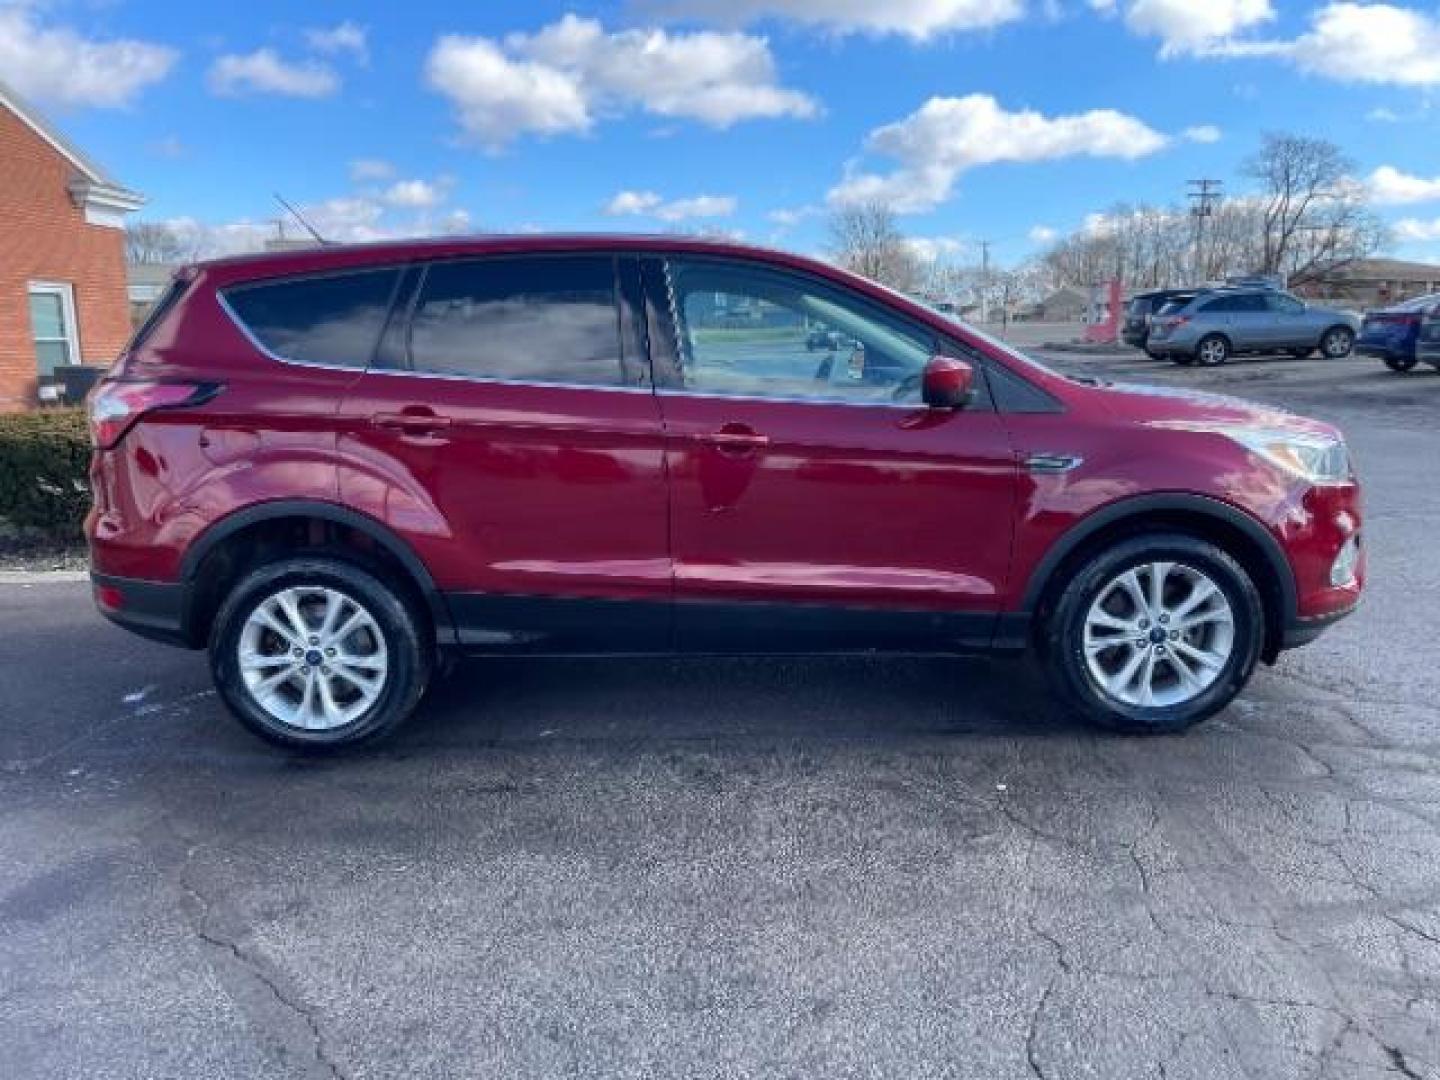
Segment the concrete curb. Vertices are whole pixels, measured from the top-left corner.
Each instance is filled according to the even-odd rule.
[[[0,585],[19,585],[26,586],[36,584],[76,583],[89,581],[89,571],[77,570],[40,570],[36,571],[20,570],[0,570]]]

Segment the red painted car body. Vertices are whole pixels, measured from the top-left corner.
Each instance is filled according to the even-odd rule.
[[[229,542],[282,520],[316,542],[335,542],[334,529],[380,555],[427,600],[439,645],[542,651],[917,649],[1023,646],[1054,582],[1085,545],[1147,525],[1183,528],[1217,540],[1249,569],[1266,600],[1266,655],[1305,641],[1356,604],[1364,579],[1363,551],[1355,575],[1337,587],[1329,575],[1340,549],[1362,526],[1359,488],[1352,476],[1312,484],[1227,436],[1231,428],[1334,435],[1326,425],[1228,399],[1080,382],[1055,373],[923,305],[832,267],[794,255],[697,239],[611,236],[451,239],[258,255],[206,263],[183,272],[179,293],[115,367],[96,400],[126,384],[196,387],[193,402],[120,418],[118,439],[94,455],[95,508],[86,523],[101,610],[130,629],[192,646],[204,645]],[[228,310],[221,292],[245,283],[375,266],[403,268],[461,259],[578,252],[614,257],[627,355],[640,361],[634,386],[596,388],[468,379],[391,369],[293,364],[267,354]],[[690,395],[667,376],[664,316],[643,267],[677,257],[743,262],[806,276],[921,329],[974,363],[983,388],[975,406],[952,410]],[[851,631],[836,612],[864,613]],[[588,619],[586,601],[611,615]]]

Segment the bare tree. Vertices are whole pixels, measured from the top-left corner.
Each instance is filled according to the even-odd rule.
[[[1267,133],[1259,152],[1247,163],[1245,172],[1261,184],[1260,200],[1262,208],[1259,259],[1253,269],[1263,273],[1302,277],[1319,266],[1340,264],[1372,253],[1385,237],[1384,229],[1366,207],[1363,189],[1352,179],[1353,165],[1337,145],[1326,140],[1281,133]]]
[[[197,255],[194,245],[173,228],[162,222],[137,221],[127,225],[125,243],[126,259],[129,264],[171,264],[193,260]]]
[[[829,218],[830,249],[836,263],[844,268],[902,291],[914,291],[922,281],[923,269],[897,226],[893,210],[886,204],[874,202],[836,208]]]

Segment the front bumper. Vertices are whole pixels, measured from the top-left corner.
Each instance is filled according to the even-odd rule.
[[[1286,627],[1281,644],[1281,650],[1293,649],[1309,644],[1317,639],[1328,629],[1336,623],[1354,613],[1358,606],[1357,602],[1345,608],[1321,615],[1296,618]]]
[[[92,593],[100,613],[117,625],[148,639],[186,647],[195,647],[187,626],[188,594],[184,584],[150,581],[91,573]]]

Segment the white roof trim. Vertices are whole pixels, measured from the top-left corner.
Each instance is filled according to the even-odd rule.
[[[70,162],[94,188],[122,195],[136,203],[133,209],[144,203],[144,197],[120,185],[101,167],[73,144],[36,110],[19,96],[10,86],[0,79],[0,105],[12,112],[55,150]]]

